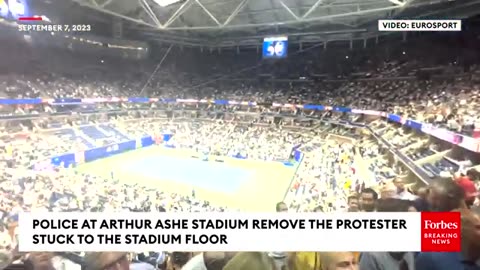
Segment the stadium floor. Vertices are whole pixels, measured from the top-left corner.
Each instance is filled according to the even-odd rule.
[[[196,198],[207,200],[213,204],[246,211],[272,211],[278,201],[282,200],[291,182],[296,166],[287,166],[279,162],[267,162],[224,158],[224,162],[206,161],[191,157],[193,153],[189,150],[168,149],[154,146],[129,152],[81,165],[78,170],[109,178],[113,170],[115,178],[124,183],[145,185],[146,187],[157,188],[167,192],[172,192],[184,195],[191,195],[192,189],[195,189]]]

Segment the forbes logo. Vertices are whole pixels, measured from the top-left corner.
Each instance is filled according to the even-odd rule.
[[[440,229],[444,230],[446,229],[450,230],[457,229],[459,228],[459,224],[455,222],[450,222],[448,223],[443,221],[443,220],[439,222],[434,222],[431,220],[426,220],[424,223],[424,228],[428,229],[432,229],[435,230]]]
[[[461,251],[461,235],[460,212],[429,212],[427,213],[421,213],[421,220],[422,224],[421,230],[422,234],[421,239],[421,252],[457,252]]]

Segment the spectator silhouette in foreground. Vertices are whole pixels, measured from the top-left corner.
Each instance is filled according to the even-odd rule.
[[[85,270],[129,270],[130,263],[128,259],[128,253],[124,252],[94,252],[90,253],[87,253],[84,258],[85,262]]]
[[[397,190],[396,191],[396,198],[397,198],[405,200],[414,200],[417,198],[406,189],[404,180],[400,178],[396,178],[393,182]]]
[[[367,188],[363,190],[361,194],[362,202],[361,209],[365,212],[375,212],[376,201],[378,200],[378,193],[374,190],[371,188]]]
[[[55,269],[52,263],[53,254],[51,253],[42,252],[40,253],[32,253],[28,254],[24,261],[24,269],[33,270],[55,270]]]
[[[381,199],[395,198],[397,195],[397,189],[393,182],[389,182],[385,184],[381,188],[380,194]]]
[[[360,211],[359,206],[359,199],[357,195],[352,195],[347,198],[348,207],[348,212],[358,212]]]
[[[428,195],[430,191],[429,190],[427,187],[422,187],[418,189],[416,193],[417,197],[417,199],[413,201],[413,204],[417,211],[422,212],[429,212],[430,210],[430,205],[428,201]]]
[[[468,208],[472,207],[473,206],[478,195],[478,191],[475,185],[475,183],[468,177],[464,176],[456,180],[456,182],[463,190],[465,194],[465,203]]]
[[[225,266],[222,270],[288,270],[289,268],[290,258],[292,254],[289,254],[285,252],[273,251],[275,252],[245,252],[237,253]],[[285,213],[289,211],[287,204],[284,202],[278,202],[275,208],[276,212]]]
[[[287,264],[287,254],[286,252],[278,251],[272,251],[274,252],[269,252],[268,254],[273,260],[273,261],[277,266],[277,268],[281,268],[283,266]],[[284,202],[280,202],[276,204],[276,212],[285,213],[289,211],[287,204]]]
[[[319,252],[320,268],[322,270],[359,270],[358,265],[356,257],[353,252]]]
[[[290,260],[289,265],[292,265],[291,269],[296,270],[355,270],[359,269],[358,262],[358,254],[355,252],[296,252],[298,253],[293,253],[289,256]]]
[[[23,254],[20,256],[15,256],[16,258],[14,262],[10,262],[8,266],[4,266],[0,269],[9,270],[54,270],[59,269],[54,267],[53,258],[56,256],[52,253],[44,252],[35,252],[33,253]],[[19,253],[15,255],[20,255]]]
[[[452,180],[448,179],[442,179],[437,181],[434,181],[430,187],[427,199],[428,202],[432,211],[437,212],[447,212],[452,211],[456,209],[466,209],[467,207],[465,203],[465,193],[461,186]]]
[[[478,264],[480,257],[480,214],[477,210],[476,212],[466,209],[460,209],[461,217],[461,228],[462,250],[461,252],[437,252],[421,253],[417,256],[416,263],[416,270],[452,270],[456,269],[463,270],[480,270],[480,266]]]
[[[182,270],[222,270],[225,266],[230,260],[230,259],[234,257],[236,253],[232,252],[204,252],[199,254],[198,254],[191,259],[187,264],[182,267]]]
[[[288,207],[286,203],[284,202],[280,202],[276,204],[276,212],[288,212]]]
[[[414,270],[414,256],[413,252],[363,252],[360,256],[360,270]],[[377,212],[407,212],[411,205],[409,200],[404,200],[392,198],[388,198],[386,199],[379,199],[377,203]]]
[[[188,263],[192,257],[193,254],[189,252],[172,252],[170,256],[169,257],[167,264],[167,269],[174,270],[178,270],[182,269],[182,267]]]
[[[270,257],[267,253],[263,252],[241,252],[234,256],[226,265],[222,270],[284,270],[282,269],[277,269],[275,266],[274,259]]]
[[[157,265],[157,264],[155,259],[151,257],[145,255],[151,255],[149,254],[142,253],[138,254],[137,255],[136,257],[134,253],[129,255],[129,261],[129,270],[154,270],[158,269],[154,266]],[[139,256],[143,254],[142,258]]]

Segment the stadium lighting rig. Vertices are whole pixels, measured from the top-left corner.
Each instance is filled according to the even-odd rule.
[[[398,6],[401,6],[399,7],[405,6],[407,1],[405,0],[401,1],[403,0],[387,0],[390,2]]]
[[[153,1],[162,7],[167,7],[167,6],[181,2],[183,2],[183,0],[155,0]]]

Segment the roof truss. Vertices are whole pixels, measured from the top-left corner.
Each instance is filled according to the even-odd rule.
[[[259,43],[262,37],[273,34],[285,34],[292,37],[292,42],[328,42],[334,40],[366,39],[383,34],[377,31],[376,21],[380,19],[393,18],[425,18],[422,14],[433,16],[440,14],[447,14],[450,19],[456,14],[460,17],[460,10],[473,12],[474,7],[480,8],[480,0],[463,0],[452,4],[452,0],[188,0],[166,7],[161,7],[152,0],[72,0],[86,7],[123,19],[132,23],[126,24],[127,29],[148,38],[162,42],[196,46],[215,47],[248,46]]]
[[[286,2],[286,0],[272,0],[272,7],[262,10],[249,7],[262,0],[241,0],[234,3],[229,10],[221,14],[224,19],[220,18],[219,14],[211,9],[215,6],[211,3],[206,3],[202,0],[186,0],[180,5],[168,9],[173,10],[169,16],[158,16],[158,10],[163,8],[148,0],[138,0],[138,5],[141,6],[148,19],[128,16],[108,7],[118,2],[118,3],[126,0],[106,0],[102,3],[98,3],[99,0],[76,0],[83,5],[99,11],[137,23],[149,26],[158,30],[209,30],[240,29],[264,27],[297,25],[322,21],[328,21],[337,18],[347,18],[353,16],[360,16],[377,13],[384,13],[388,11],[401,8],[401,6],[392,3],[388,0],[352,0],[348,2],[344,0],[317,0],[300,6],[296,6]],[[189,26],[187,25],[178,25],[177,21],[181,15],[195,8],[202,10],[204,17],[209,18],[211,24]],[[282,12],[288,14],[288,18],[269,22],[238,21],[238,16],[250,14],[256,15],[267,12],[271,12],[277,15]],[[373,6],[378,6],[378,8],[370,8]]]

